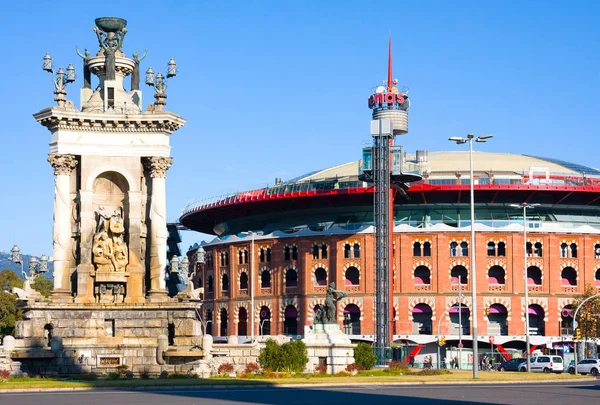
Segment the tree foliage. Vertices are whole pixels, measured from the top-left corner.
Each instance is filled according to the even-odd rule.
[[[308,361],[307,350],[305,344],[300,340],[293,341],[280,345],[272,339],[266,341],[266,347],[262,349],[258,360],[261,366],[265,370],[295,372],[302,372]]]
[[[13,287],[23,288],[24,280],[19,277],[14,271],[7,269],[3,269],[0,273],[0,290],[4,290],[10,292],[11,292]]]
[[[47,278],[43,275],[38,275],[35,279],[34,283],[31,286],[32,288],[40,293],[45,297],[49,297],[50,296],[53,289],[53,282]]]
[[[364,370],[368,370],[373,368],[377,362],[377,357],[374,352],[373,347],[370,343],[360,342],[354,350],[354,356],[355,362],[360,368]]]
[[[14,286],[20,288],[23,284],[23,280],[19,278],[16,274],[10,270],[5,269],[0,272],[0,336],[10,335],[14,332],[15,322],[21,318],[21,311],[17,306],[16,296],[10,292]]]
[[[588,301],[579,309],[576,320],[581,331],[581,336],[586,339],[589,338],[597,337],[600,324],[598,314],[600,314],[600,297],[596,297]],[[575,309],[579,308],[583,301],[588,298],[598,294],[597,289],[588,283],[585,287],[583,294],[576,298],[573,305]]]

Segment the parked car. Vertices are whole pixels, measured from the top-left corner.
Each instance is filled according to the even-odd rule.
[[[501,371],[519,371],[519,367],[522,363],[526,362],[526,358],[514,358],[510,360],[508,360],[503,362],[498,365],[498,370]]]
[[[530,363],[530,371],[535,372],[543,372],[548,373],[553,372],[559,374],[564,371],[563,361],[562,357],[558,356],[539,356],[531,358]],[[519,365],[519,371],[526,371],[527,366],[526,362]]]
[[[594,376],[598,376],[600,373],[600,359],[585,359],[577,362],[577,370],[579,374],[585,375],[589,373]],[[566,370],[571,374],[575,374],[575,369],[574,364],[570,364]]]

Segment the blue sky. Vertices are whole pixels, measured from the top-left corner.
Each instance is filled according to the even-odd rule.
[[[82,68],[74,47],[96,49],[98,43],[92,30],[96,16],[118,16],[128,20],[128,32],[123,47],[126,54],[149,49],[141,67],[163,71],[170,57],[176,58],[180,74],[169,84],[167,108],[187,119],[187,124],[170,138],[174,163],[167,176],[168,217],[175,220],[187,200],[265,186],[277,177],[290,178],[314,170],[358,159],[363,142],[369,140],[370,112],[366,105],[371,89],[386,78],[387,36],[393,34],[394,76],[411,91],[410,134],[396,139],[410,152],[422,148],[430,151],[451,150],[458,148],[445,140],[450,136],[491,133],[496,136],[480,150],[548,156],[599,167],[596,137],[598,133],[600,46],[600,1],[305,1],[195,1],[11,2],[0,28],[4,61],[0,68],[4,119],[0,214],[0,249],[7,250],[16,242],[29,254],[52,253],[53,172],[46,159],[51,134],[32,119],[32,114],[54,103],[49,73],[41,71],[42,56],[50,51],[57,67],[75,63],[80,79],[69,87],[68,98],[79,104]],[[202,238],[200,234],[184,233],[184,248]],[[145,88],[144,104],[152,102],[152,92]]]

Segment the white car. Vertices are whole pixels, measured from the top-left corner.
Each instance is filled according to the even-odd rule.
[[[585,359],[578,362],[577,366],[577,370],[579,374],[585,375],[589,373],[594,376],[598,376],[600,373],[600,359]],[[575,370],[574,366],[570,365],[568,369],[568,373],[574,374]]]
[[[535,372],[543,372],[548,373],[553,372],[559,374],[564,371],[563,361],[562,357],[558,356],[539,356],[531,358],[530,363],[530,371]],[[519,366],[519,371],[527,371],[527,365],[528,364],[524,363]]]

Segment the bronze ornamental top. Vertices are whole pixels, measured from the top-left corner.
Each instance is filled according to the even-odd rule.
[[[125,19],[114,17],[103,17],[95,19],[95,23],[98,28],[105,32],[116,32],[120,31],[126,27],[127,23]]]

